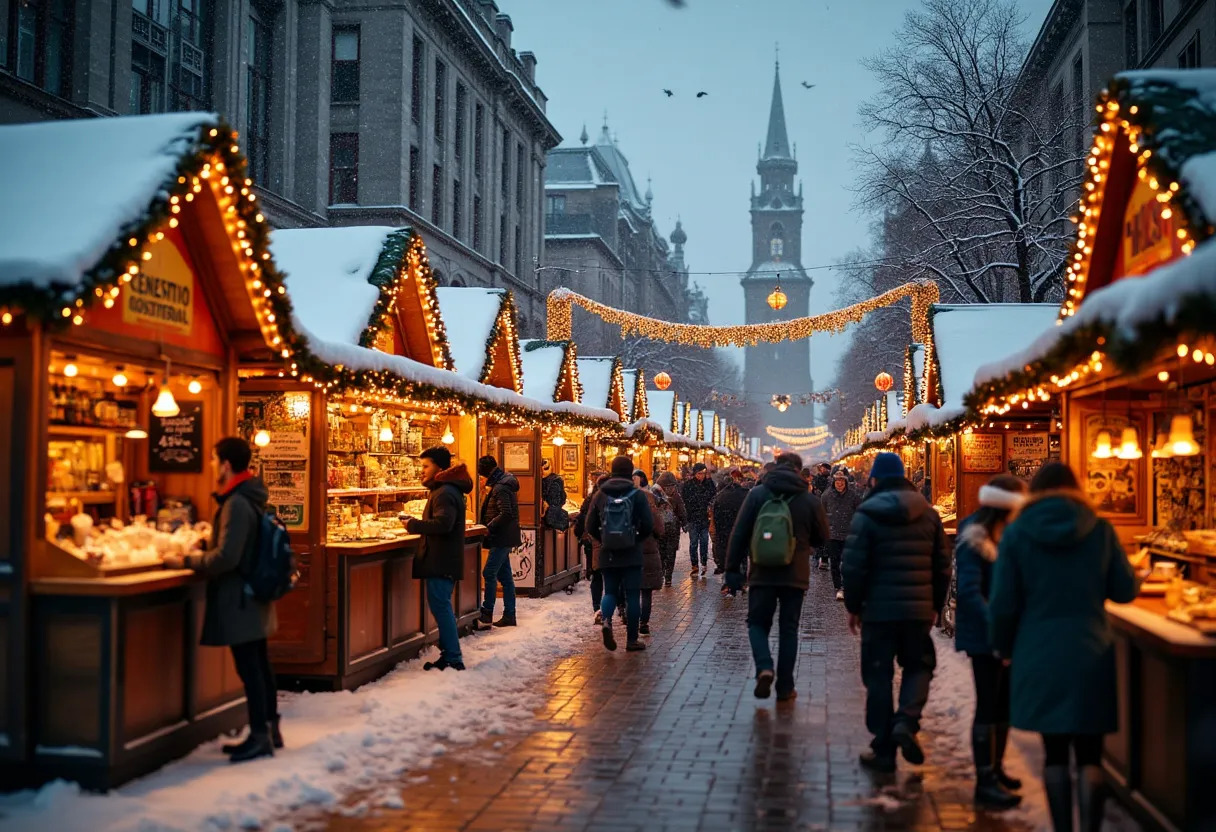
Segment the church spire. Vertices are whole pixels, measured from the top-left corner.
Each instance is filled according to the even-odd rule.
[[[775,63],[775,68],[773,92],[768,126],[767,139],[762,159],[785,159],[792,158],[790,154],[790,146],[787,133],[780,82],[779,63]]]

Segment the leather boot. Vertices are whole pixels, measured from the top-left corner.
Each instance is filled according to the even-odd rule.
[[[264,757],[274,757],[274,750],[268,726],[263,726],[262,731],[250,734],[247,746],[233,752],[230,756],[230,762],[235,763],[243,762]]]
[[[239,743],[224,744],[221,748],[223,753],[230,755],[247,751],[255,743],[255,735],[251,732],[244,740]],[[272,745],[275,750],[283,749],[283,741],[280,729],[280,716],[275,716],[270,721],[269,726]]]
[[[479,615],[478,619],[474,622],[473,629],[476,631],[484,631],[492,629],[493,623],[492,613],[482,610]]]
[[[1073,809],[1071,773],[1069,766],[1045,766],[1043,778],[1054,832],[1073,832]]]
[[[282,749],[284,745],[280,728],[280,716],[276,715],[270,721],[270,730],[273,748],[276,750]]]
[[[1015,791],[1022,789],[1022,781],[1007,774],[1003,768],[1003,760],[1007,746],[1010,727],[1009,723],[999,723],[994,725],[993,762],[998,781],[1008,790]]]
[[[1100,766],[1085,766],[1080,769],[1078,780],[1078,803],[1080,819],[1081,832],[1099,832],[1102,826],[1107,790],[1104,773]]]
[[[993,725],[977,724],[972,727],[972,746],[976,769],[976,781],[974,800],[978,806],[998,810],[1004,810],[1016,807],[1021,801],[1021,797],[1006,790],[999,781],[993,764],[994,730]]]

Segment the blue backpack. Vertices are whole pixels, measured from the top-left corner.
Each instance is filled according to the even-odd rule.
[[[287,527],[273,511],[261,511],[254,505],[259,514],[253,562],[249,571],[245,574],[246,592],[260,603],[267,603],[280,599],[295,587],[299,577],[295,553],[291,547]]]

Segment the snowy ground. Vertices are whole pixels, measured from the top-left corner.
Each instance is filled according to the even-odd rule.
[[[461,641],[467,672],[423,672],[422,661],[437,654],[434,650],[354,692],[280,695],[286,748],[272,759],[231,766],[219,749],[219,740],[204,745],[187,757],[105,796],[83,793],[73,784],[57,781],[35,791],[0,797],[0,829],[69,832],[169,832],[175,830],[289,829],[276,819],[337,806],[350,794],[367,793],[371,804],[400,808],[400,791],[385,785],[401,782],[406,772],[427,767],[433,758],[463,746],[525,726],[545,699],[543,680],[554,661],[579,649],[587,628],[587,589],[581,584],[574,595],[519,600],[519,628],[469,636]]]

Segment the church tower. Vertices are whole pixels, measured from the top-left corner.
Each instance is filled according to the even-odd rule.
[[[759,194],[752,185],[751,210],[753,251],[751,265],[741,282],[745,294],[746,323],[764,323],[808,316],[812,279],[803,271],[801,253],[803,205],[801,184],[795,193],[796,158],[791,149],[786,128],[778,62],[776,66],[766,141],[757,165],[760,182]],[[814,421],[814,406],[796,404],[797,397],[812,391],[809,340],[762,344],[746,348],[744,383],[753,429],[762,434],[764,424],[808,428]],[[781,311],[771,308],[767,299],[779,283],[789,302]],[[795,401],[784,414],[770,404],[773,394],[789,394]]]

